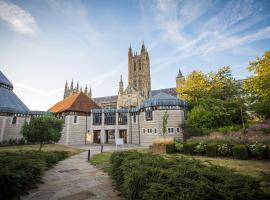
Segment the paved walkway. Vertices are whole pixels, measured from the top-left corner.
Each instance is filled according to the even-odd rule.
[[[82,200],[91,199],[89,200],[98,199],[106,200],[111,199],[121,199],[119,196],[119,192],[115,190],[110,179],[107,174],[91,165],[87,161],[87,151],[82,153],[71,157],[65,160],[60,162],[55,166],[46,172],[43,178],[43,184],[38,185],[38,189],[30,191],[28,195],[21,197],[22,200],[56,200],[54,199],[63,200]],[[95,154],[100,153],[100,146],[87,146],[81,145],[76,147],[78,148],[91,150],[91,156]],[[114,146],[104,146],[104,151],[114,151]],[[137,148],[133,146],[127,148]]]

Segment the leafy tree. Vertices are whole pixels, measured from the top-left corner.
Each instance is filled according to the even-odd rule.
[[[53,142],[57,142],[60,140],[61,136],[61,132],[64,124],[63,120],[58,119],[52,116],[40,116],[36,117],[33,117],[29,124],[25,123],[22,129],[22,134],[25,139],[29,142],[34,143],[39,143],[40,145],[39,150],[41,151],[42,148],[45,143]]]
[[[163,116],[162,119],[162,127],[163,137],[165,138],[167,131],[168,120],[169,116],[167,112],[168,111],[166,111]]]
[[[211,128],[234,124],[240,124],[245,118],[245,110],[246,110],[242,96],[243,92],[240,83],[233,78],[230,67],[224,67],[215,72],[211,72],[207,74],[203,74],[202,72],[193,71],[187,78],[186,80],[182,80],[182,82],[178,91],[181,97],[189,103],[191,112],[188,116],[189,122],[194,124],[189,124],[198,128]],[[204,115],[202,119],[200,115]],[[195,109],[193,113],[193,109]]]
[[[270,118],[270,51],[266,51],[262,57],[260,59],[259,57],[255,60],[249,63],[248,70],[254,74],[244,81],[244,86],[246,90],[250,93],[250,97],[249,99],[251,103],[251,108],[253,108],[257,113],[263,117],[268,118]]]

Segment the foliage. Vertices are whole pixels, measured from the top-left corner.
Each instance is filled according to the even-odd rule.
[[[263,117],[270,118],[270,51],[266,51],[262,57],[250,62],[250,64],[247,69],[255,75],[250,76],[246,81],[245,79],[244,85],[245,89],[251,94],[251,108],[253,108],[257,113]]]
[[[254,143],[256,144],[253,144],[249,146],[249,150],[253,156],[257,157],[255,158],[264,159],[267,155],[267,146],[263,144],[258,143]]]
[[[268,152],[268,158],[270,158],[270,145],[267,146]]]
[[[200,136],[205,135],[205,132],[200,128],[195,127],[190,124],[186,121],[183,123],[182,123],[181,127],[183,131],[183,135],[185,138],[185,140],[189,138],[191,136]]]
[[[206,147],[206,155],[210,157],[216,157],[217,155],[217,144],[207,144]]]
[[[217,154],[220,156],[231,156],[232,154],[232,150],[230,145],[228,144],[218,144],[217,147]]]
[[[200,143],[196,145],[194,152],[196,152],[196,153],[201,155],[204,154],[205,154],[206,150],[206,144],[202,142],[200,142]]]
[[[166,111],[163,116],[162,119],[162,129],[163,137],[165,137],[167,133],[167,128],[169,115],[168,115],[167,111]]]
[[[33,117],[29,124],[25,123],[22,129],[22,133],[27,142],[36,143],[38,142],[40,145],[40,150],[45,143],[53,142],[57,142],[60,140],[61,136],[61,132],[64,124],[63,120],[58,119],[52,116],[39,116],[37,117]]]
[[[177,150],[175,146],[175,143],[171,142],[173,143],[166,144],[166,153],[170,154],[178,152],[177,151]]]
[[[248,151],[246,146],[244,145],[234,145],[232,148],[233,156],[237,159],[241,160],[245,160],[248,159]]]
[[[64,151],[43,152],[33,151],[19,151],[15,152],[0,152],[0,199],[11,199],[17,196],[24,194],[28,190],[36,187],[36,184],[41,182],[41,176],[44,172],[47,169],[58,162],[60,160],[67,159],[68,153]]]
[[[91,164],[102,169],[106,172],[109,172],[110,166],[109,157],[110,159],[111,153],[107,152],[104,152],[102,153],[97,154],[92,157],[91,158],[90,163],[91,161]]]
[[[116,152],[111,155],[111,176],[124,197],[126,199],[158,199],[198,200],[215,199],[222,199],[226,200],[233,199],[245,200],[258,199],[269,199],[270,196],[263,191],[260,187],[259,181],[257,179],[245,176],[235,173],[231,170],[219,166],[209,165],[208,166],[197,160],[193,160],[182,157],[165,157],[158,155],[147,153],[141,153],[134,151],[126,151],[122,152]]]
[[[212,111],[210,111],[206,109],[201,106],[195,106],[188,114],[188,124],[190,124],[194,127],[199,128],[197,127],[204,128],[212,128],[212,126],[214,123],[214,118],[211,112]]]
[[[191,154],[191,155],[195,154],[195,149],[198,143],[196,142],[187,142],[183,144],[183,150],[185,154]]]
[[[239,83],[239,82],[234,79],[231,73],[231,69],[228,67],[222,67],[217,72],[213,72],[206,74],[201,73],[203,72],[194,71],[188,76],[186,80],[183,79],[178,90],[182,98],[188,102],[190,106],[191,111],[188,116],[188,120],[191,124],[189,125],[199,128],[213,128],[232,125],[235,124],[242,124],[246,119],[246,107],[244,103],[243,97],[243,92]]]
[[[175,147],[177,152],[179,153],[183,153],[184,152],[183,143],[179,142],[175,142]]]

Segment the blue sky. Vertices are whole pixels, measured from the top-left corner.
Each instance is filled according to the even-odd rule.
[[[244,78],[250,74],[246,69],[249,62],[270,48],[270,0],[247,0],[243,1],[235,0],[199,0],[166,0],[158,1],[144,0],[140,1],[132,0],[104,0],[88,1],[28,0],[6,1],[0,0],[0,68],[15,85],[15,92],[26,104],[30,109],[41,110],[46,110],[63,97],[63,88],[66,80],[78,80],[83,86],[91,84],[93,96],[116,95],[118,88],[118,83],[121,73],[126,87],[127,80],[127,53],[130,42],[134,51],[139,51],[143,39],[150,56],[152,83],[152,89],[175,87],[175,78],[180,67],[184,75],[188,75],[193,69],[208,72],[223,66],[231,66],[235,78]]]

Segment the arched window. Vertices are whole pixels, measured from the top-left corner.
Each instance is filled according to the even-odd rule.
[[[134,63],[134,71],[136,71],[136,63]]]
[[[16,124],[17,120],[17,116],[14,116],[12,120],[12,124]]]

